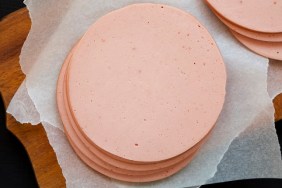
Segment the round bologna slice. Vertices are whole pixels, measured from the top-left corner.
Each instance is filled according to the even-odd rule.
[[[231,31],[232,33],[241,43],[254,52],[258,54],[271,59],[282,60],[282,42],[269,42],[261,41],[249,38],[242,35],[233,31]]]
[[[158,172],[141,175],[130,175],[122,173],[116,173],[113,169],[109,168],[107,164],[99,162],[99,160],[93,160],[93,156],[89,158],[89,156],[85,154],[85,146],[81,145],[76,139],[77,139],[70,128],[70,124],[67,118],[66,112],[64,108],[65,107],[63,103],[64,102],[63,97],[64,92],[63,89],[63,85],[64,73],[67,65],[64,64],[58,81],[57,94],[57,99],[59,111],[64,125],[67,137],[71,145],[79,157],[87,164],[94,169],[103,174],[116,179],[125,181],[134,182],[145,182],[159,180],[171,175],[182,169],[184,167],[190,162],[197,151],[199,147],[195,148],[194,152],[189,156],[181,161],[170,167]],[[70,55],[67,59],[69,59]]]
[[[122,159],[104,151],[99,148],[94,144],[86,139],[83,133],[80,128],[73,119],[72,113],[70,112],[67,98],[65,95],[68,91],[65,91],[64,96],[65,96],[64,101],[67,115],[70,122],[69,124],[71,125],[75,135],[77,135],[79,138],[88,149],[100,158],[105,161],[119,168],[128,169],[126,170],[145,171],[150,171],[168,167],[186,158],[193,153],[195,149],[193,148],[198,148],[199,146],[203,144],[206,139],[207,136],[200,141],[190,149],[186,151],[180,155],[170,159],[159,162],[147,163],[137,163],[130,161]]]
[[[76,51],[73,55],[70,63],[67,84],[70,107],[75,120],[89,140],[103,150],[118,157],[128,160],[140,162],[157,162],[170,159],[183,153],[191,148],[206,136],[213,127],[221,111],[224,102],[226,78],[225,67],[220,53],[208,31],[192,16],[183,11],[169,6],[156,4],[134,4],[112,12],[104,16],[91,26],[82,38]]]
[[[253,39],[270,42],[282,42],[282,33],[266,33],[258,32],[246,29],[235,24],[229,21],[224,18],[214,10],[212,8],[212,10],[217,17],[228,27],[232,30],[240,34]]]
[[[234,23],[242,27],[252,30],[260,32],[273,33],[282,33],[282,24],[281,20],[282,16],[282,0],[230,0],[226,1],[218,0],[206,0],[209,5],[218,12],[221,16]]]
[[[89,143],[87,141],[80,132],[72,119],[71,115],[69,111],[68,101],[64,99],[66,99],[66,92],[63,88],[65,75],[66,74],[67,66],[74,50],[73,50],[66,59],[61,71],[59,78],[57,92],[57,98],[58,106],[59,110],[65,130],[68,135],[76,145],[80,146],[80,150],[84,150],[85,155],[100,165],[104,165],[107,169],[112,171],[117,172],[124,174],[135,174],[135,175],[155,173],[156,172],[165,170],[173,166],[191,155],[204,143],[207,138],[206,137],[198,143],[192,148],[181,155],[171,159],[157,163],[145,164],[139,165],[141,164],[132,164],[123,162],[115,159],[116,158],[111,158]]]
[[[194,156],[191,156],[177,164],[171,168],[166,170],[159,173],[146,175],[140,176],[127,175],[123,174],[115,173],[112,171],[106,169],[98,165],[82,153],[76,145],[72,142],[70,138],[69,139],[70,143],[72,147],[76,153],[86,164],[100,173],[105,175],[111,178],[123,181],[130,182],[139,182],[137,183],[146,182],[150,182],[160,180],[168,177],[174,174],[186,166],[192,160]]]

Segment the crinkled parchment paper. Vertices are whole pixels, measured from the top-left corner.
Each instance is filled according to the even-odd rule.
[[[125,187],[129,186],[168,187],[174,187],[195,186],[207,183],[249,178],[261,178],[265,177],[282,178],[282,165],[277,137],[274,127],[272,97],[281,91],[282,78],[276,78],[282,75],[281,62],[272,62],[269,71],[271,76],[267,77],[268,67],[268,59],[259,56],[247,50],[232,37],[225,26],[219,22],[207,7],[202,0],[153,0],[149,1],[135,0],[121,0],[117,1],[111,0],[71,0],[26,0],[25,2],[29,10],[32,21],[32,27],[21,53],[20,62],[22,69],[26,75],[26,79],[23,83],[14,97],[7,111],[13,115],[20,122],[42,123],[45,129],[49,140],[56,154],[68,187]],[[80,38],[90,25],[107,12],[117,9],[129,4],[147,2],[168,4],[182,9],[194,15],[211,33],[220,49],[226,65],[228,78],[227,83],[227,95],[223,110],[218,120],[210,138],[190,165],[175,175],[164,180],[145,184],[129,184],[109,179],[86,166],[75,154],[66,140],[56,106],[56,83],[61,66],[65,58],[72,47]],[[267,81],[272,84],[267,85]]]

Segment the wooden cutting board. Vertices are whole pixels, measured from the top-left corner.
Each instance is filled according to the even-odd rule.
[[[5,107],[7,107],[16,91],[25,77],[20,68],[19,59],[21,48],[29,32],[31,24],[27,9],[23,8],[9,15],[0,21],[0,91],[4,101]],[[40,187],[65,187],[65,181],[60,166],[59,166],[54,152],[48,141],[45,131],[42,125],[34,126],[27,124],[19,124],[11,115],[7,114],[6,126],[21,142],[25,148],[29,156],[33,166],[38,183]],[[282,93],[274,99],[274,104],[276,112],[275,117],[276,121],[282,120]]]
[[[4,18],[0,23],[0,90],[6,108],[7,107],[16,91],[24,79],[25,76],[22,72],[19,63],[19,57],[21,49],[30,29],[31,23],[29,17],[28,11],[24,8],[13,13]],[[30,158],[39,186],[43,188],[48,187],[52,188],[65,187],[65,181],[60,166],[59,166],[54,152],[48,141],[45,131],[42,125],[34,126],[27,124],[19,124],[11,115],[7,114],[6,123],[7,128],[19,139],[25,148]]]

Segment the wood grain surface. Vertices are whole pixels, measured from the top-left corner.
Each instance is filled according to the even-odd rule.
[[[27,9],[23,8],[13,13],[1,20],[0,25],[0,91],[4,100],[5,107],[7,107],[16,91],[25,77],[20,68],[19,63],[19,55],[24,42],[30,29],[31,24]],[[48,141],[45,131],[41,125],[35,126],[28,124],[19,124],[11,115],[7,114],[7,119],[6,126],[22,143],[26,149],[32,163],[38,183],[40,187],[65,187],[65,180],[62,174],[61,168],[59,166],[54,152]],[[274,104],[276,112],[275,115],[276,121],[282,120],[282,93],[274,99]]]
[[[278,95],[274,98],[273,102],[275,110],[275,120],[276,122],[282,120],[282,93]]]
[[[21,70],[19,63],[19,57],[21,49],[30,29],[31,23],[29,17],[28,11],[24,8],[13,13],[4,18],[0,23],[0,91],[4,101],[5,107],[7,107],[16,91],[25,77]],[[45,131],[42,125],[33,126],[29,124],[19,124],[11,115],[7,114],[6,123],[7,128],[19,139],[25,148],[31,160],[39,186],[45,188],[52,188],[65,187],[65,181],[60,166],[59,166],[54,152],[48,141]]]

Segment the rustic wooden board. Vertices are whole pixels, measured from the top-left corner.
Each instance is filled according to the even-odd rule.
[[[275,120],[276,122],[282,120],[282,93],[281,93],[275,97],[273,101],[274,106],[275,110]]]
[[[9,15],[0,22],[0,91],[4,100],[5,106],[7,107],[16,91],[25,77],[21,70],[19,64],[19,55],[23,44],[29,31],[31,24],[27,10],[24,8]],[[20,124],[11,116],[7,113],[7,118],[6,127],[22,142],[28,153],[32,163],[38,183],[40,187],[65,187],[65,180],[62,174],[61,168],[59,166],[54,152],[48,141],[45,131],[41,125],[36,126],[32,126],[29,124]],[[274,99],[274,104],[276,111],[275,115],[276,121],[282,120],[282,93]]]
[[[19,64],[19,55],[24,42],[30,29],[31,23],[27,9],[21,9],[4,18],[0,23],[0,91],[4,101],[5,107],[7,107],[14,94],[20,85],[24,78],[24,75],[21,70]],[[27,124],[19,124],[11,115],[7,114],[6,125],[9,130],[19,139],[24,146],[29,156],[33,166],[38,183],[40,187],[46,187],[50,188],[65,187],[65,181],[60,166],[59,166],[54,152],[48,141],[45,131],[42,125],[34,126]]]

